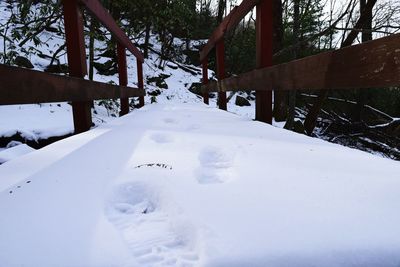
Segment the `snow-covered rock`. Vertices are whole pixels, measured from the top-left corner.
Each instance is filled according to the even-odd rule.
[[[27,154],[35,150],[35,149],[32,148],[25,144],[18,144],[20,145],[13,146],[6,149],[0,151],[0,164],[4,164],[3,163],[19,157],[23,155]]]

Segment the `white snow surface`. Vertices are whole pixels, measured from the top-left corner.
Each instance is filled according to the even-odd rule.
[[[19,157],[23,155],[27,154],[35,150],[35,149],[32,148],[25,144],[21,144],[14,146],[4,150],[0,150],[0,164]]]
[[[84,133],[58,142],[0,165],[0,266],[277,266],[400,266],[400,166],[397,162],[260,123],[198,103],[168,103],[148,106]]]
[[[14,105],[0,106],[1,115],[0,116],[0,136],[10,137],[14,135],[18,132],[24,138],[29,140],[46,139],[55,136],[60,136],[73,133],[72,107],[65,103],[53,103],[49,104]]]

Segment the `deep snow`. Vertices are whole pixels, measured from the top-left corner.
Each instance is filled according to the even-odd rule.
[[[157,57],[151,53],[144,66],[145,79],[163,74],[172,75],[165,80],[169,87],[157,99],[157,104],[150,105],[150,97],[146,97],[146,107],[121,118],[116,118],[117,109],[107,109],[96,101],[93,116],[97,129],[57,142],[35,152],[23,145],[0,151],[0,156],[9,161],[0,166],[0,266],[97,266],[330,266],[400,266],[400,196],[399,163],[359,151],[290,132],[251,120],[254,116],[254,106],[240,108],[228,102],[228,113],[216,109],[216,99],[211,99],[211,106],[202,105],[202,99],[187,91],[188,85],[201,79],[200,71],[195,75],[182,71],[169,61],[164,70],[157,69]],[[67,134],[73,131],[71,106],[66,103],[0,106],[0,136],[10,136],[19,131],[22,136],[32,140]],[[44,31],[40,36],[48,44],[37,48],[48,56],[65,41],[61,37]],[[136,62],[130,54],[128,60],[129,85],[136,86]],[[50,61],[31,54],[30,58],[36,70],[43,70]],[[108,77],[95,74],[96,81],[117,83],[117,76]],[[152,36],[153,49],[158,49],[157,40]],[[153,84],[145,84],[149,91],[157,89]],[[8,15],[1,10],[0,22]],[[60,63],[66,63],[65,55],[60,58]],[[98,58],[98,62],[104,62],[106,58]]]
[[[151,105],[85,133],[64,140],[6,163],[0,166],[0,261],[2,266],[293,266],[400,266],[400,186],[398,162],[377,157],[370,154],[290,132],[196,103],[181,104],[175,103]]]

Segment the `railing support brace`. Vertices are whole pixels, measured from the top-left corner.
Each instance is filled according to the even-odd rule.
[[[258,68],[262,68],[267,67],[272,65],[273,47],[273,4],[273,0],[260,0],[259,4],[256,7],[256,50],[257,59],[256,63]],[[256,120],[272,124],[272,91],[256,91]]]
[[[218,80],[223,80],[225,77],[225,58],[224,54],[225,52],[224,43],[223,39],[216,44],[216,52],[217,70]],[[223,110],[227,110],[227,105],[226,92],[218,92],[218,102],[219,108]]]
[[[208,84],[208,59],[207,57],[203,60],[202,65],[202,70],[203,78],[202,82],[204,85]],[[209,103],[209,93],[204,91],[203,96],[204,103],[208,105]]]
[[[122,86],[127,86],[128,84],[127,68],[126,55],[126,51],[125,47],[118,42],[117,43],[117,49],[118,65],[119,81],[119,85]],[[120,98],[121,108],[120,113],[120,117],[129,113],[129,101],[128,97],[122,97],[124,98]]]
[[[77,0],[63,0],[64,22],[66,39],[68,63],[69,71],[69,75],[75,77],[82,78],[87,74],[86,59],[85,46],[83,28],[83,22],[82,13],[78,4]],[[89,130],[92,125],[91,110],[92,101],[80,101],[78,102],[72,102],[74,126],[75,133],[80,133]]]
[[[143,63],[138,60],[137,61],[137,71],[138,83],[138,87],[139,89],[143,89],[144,88],[143,71]],[[140,96],[142,97],[139,97],[139,107],[143,107],[145,103],[144,100],[144,96]]]

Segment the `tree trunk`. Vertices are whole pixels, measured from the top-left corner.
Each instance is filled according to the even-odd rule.
[[[149,44],[151,29],[151,24],[149,23],[146,24],[145,33],[145,38],[143,51],[144,53],[144,58],[148,58],[149,53],[148,49],[149,51]]]
[[[282,16],[283,12],[282,7],[282,0],[274,0],[273,4],[274,24],[275,25],[273,35],[273,48],[274,54],[281,50],[283,45],[282,46],[283,38],[283,29]],[[287,92],[278,90],[279,91],[274,91],[274,106],[273,115],[276,121],[282,121],[286,120],[287,114]],[[280,58],[273,58],[273,64],[277,64],[281,63]]]
[[[219,0],[218,7],[217,21],[217,25],[221,23],[223,19],[226,6],[226,0]]]
[[[297,59],[299,55],[298,54],[298,50],[299,50],[297,45],[299,41],[300,19],[300,0],[294,0],[294,6],[293,27],[293,44],[296,48],[293,51],[293,59]],[[292,89],[289,93],[289,110],[288,115],[285,126],[284,127],[285,129],[292,130],[294,125],[295,112],[296,100],[296,91]]]
[[[95,20],[92,16],[90,19],[90,24],[89,29],[90,27],[89,40],[89,80],[93,80],[94,72],[94,50],[95,32],[96,28],[95,24]]]
[[[363,110],[365,105],[368,98],[368,89],[358,89],[357,96],[357,109],[355,115],[355,120],[358,121],[362,121],[363,115]],[[362,37],[362,43],[372,40],[372,32],[370,31],[372,28],[372,9],[366,9],[365,12],[365,21],[363,27],[362,26],[363,32],[361,33]],[[360,0],[360,12],[365,9],[366,5],[366,0]]]
[[[377,1],[378,0],[369,0],[364,7],[360,12],[362,13],[359,18],[352,31],[348,34],[347,38],[343,41],[341,47],[350,46],[354,41],[359,33],[358,29],[362,28],[366,21],[368,21],[369,13],[372,13],[372,10]],[[327,97],[329,91],[325,90],[325,91],[320,92],[314,104],[310,109],[309,113],[307,115],[304,123],[305,129],[308,135],[311,135],[316,125],[317,119],[323,103]]]

